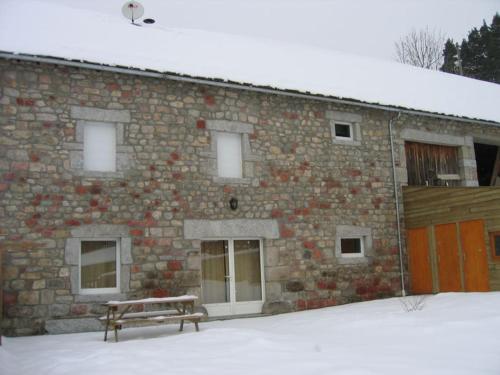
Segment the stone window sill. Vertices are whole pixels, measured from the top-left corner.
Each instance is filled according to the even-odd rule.
[[[97,303],[107,302],[113,300],[117,301],[124,300],[126,299],[126,295],[122,293],[111,293],[109,294],[80,294],[75,296],[75,302],[80,303],[86,303],[99,302]]]
[[[251,179],[249,178],[237,178],[217,177],[213,177],[213,181],[216,183],[225,184],[249,184],[251,183]]]

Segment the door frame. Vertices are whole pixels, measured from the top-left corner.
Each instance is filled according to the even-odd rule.
[[[265,288],[264,265],[263,246],[265,241],[261,238],[255,237],[218,237],[214,238],[206,238],[199,240],[202,242],[207,241],[228,241],[228,253],[230,280],[229,288],[230,302],[206,304],[204,302],[203,305],[207,310],[209,317],[213,316],[216,317],[221,316],[240,315],[260,313],[262,312],[262,307],[266,299]],[[234,251],[234,241],[238,241],[241,240],[258,240],[259,242],[260,274],[261,274],[261,300],[236,302]],[[200,288],[202,297],[203,295],[203,281]],[[201,266],[201,280],[203,280],[203,272]],[[201,251],[201,242],[200,245],[201,262],[203,261]]]

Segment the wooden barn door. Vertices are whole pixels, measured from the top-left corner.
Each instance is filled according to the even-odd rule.
[[[438,264],[439,286],[440,292],[456,292],[462,290],[460,272],[459,251],[456,226],[456,223],[435,225],[435,231],[436,251]]]
[[[428,233],[427,228],[416,228],[414,229],[408,229],[407,234],[409,257],[409,268],[411,280],[411,291],[415,294],[427,294],[433,292],[433,287],[431,267],[430,258]]]
[[[463,254],[464,264],[464,282],[466,291],[489,291],[489,278],[487,257],[484,234],[484,225],[482,220],[474,220],[460,223],[460,237]]]

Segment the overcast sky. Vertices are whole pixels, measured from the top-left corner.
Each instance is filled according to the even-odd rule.
[[[182,28],[192,28],[270,38],[314,45],[355,53],[390,59],[394,59],[394,42],[413,28],[419,29],[427,26],[457,40],[464,38],[472,27],[481,25],[484,18],[489,24],[495,12],[500,12],[500,0],[139,0],[145,7],[145,17],[155,18],[158,24],[165,27]],[[85,1],[63,0],[44,0],[92,9],[118,15],[125,0],[89,0]]]

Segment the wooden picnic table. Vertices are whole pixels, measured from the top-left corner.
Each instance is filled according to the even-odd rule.
[[[190,321],[194,323],[197,331],[199,331],[198,324],[204,313],[194,313],[194,303],[198,297],[191,295],[182,295],[184,296],[159,298],[149,298],[136,300],[114,301],[109,301],[103,305],[107,307],[107,311],[106,315],[98,319],[106,324],[104,341],[107,341],[108,329],[113,328],[115,335],[115,341],[118,342],[118,330],[123,328],[124,324],[149,322],[152,323],[164,323],[174,321],[180,321],[180,331],[183,331],[184,321]],[[143,305],[145,310],[151,305],[160,305],[158,304],[167,305],[171,308],[168,310],[151,310],[138,312],[129,312],[132,306]]]

